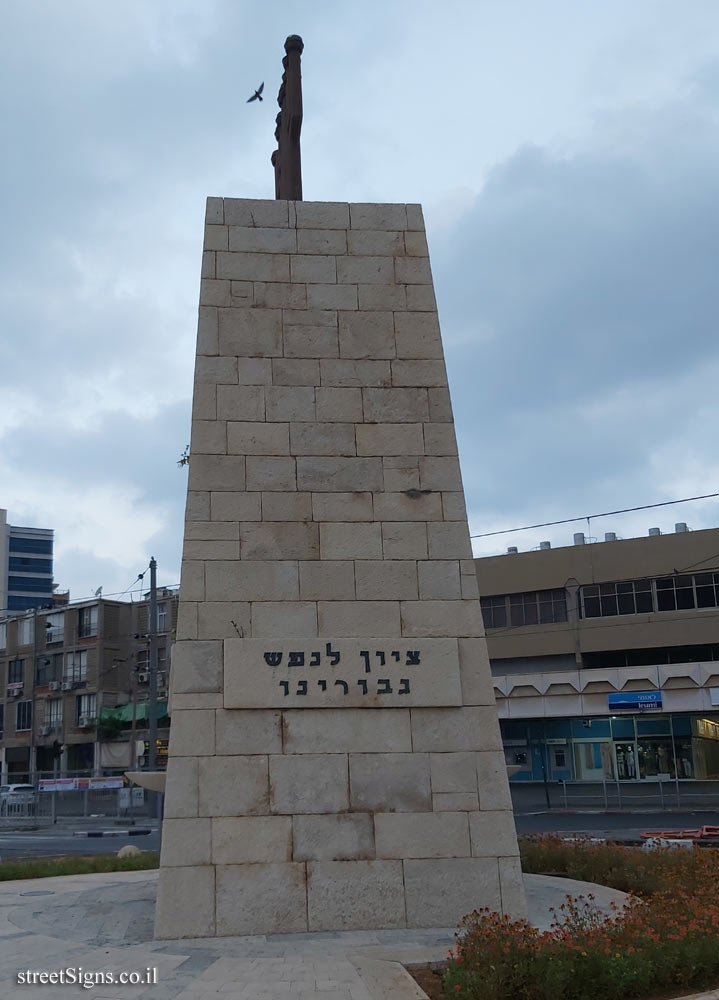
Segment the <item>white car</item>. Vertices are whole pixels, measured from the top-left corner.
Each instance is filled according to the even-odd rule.
[[[34,786],[29,784],[8,784],[0,786],[0,815],[22,814],[26,815],[34,812],[36,803],[36,791]]]

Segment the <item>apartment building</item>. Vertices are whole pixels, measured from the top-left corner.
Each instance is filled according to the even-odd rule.
[[[498,708],[507,762],[520,768],[513,780],[583,780],[612,779],[646,781],[667,779],[719,778],[719,529],[688,531],[685,524],[677,524],[672,534],[650,529],[646,537],[621,540],[609,532],[600,543],[576,533],[573,546],[553,548],[545,541],[538,550],[519,552],[511,548],[503,555],[475,560]]]
[[[7,523],[7,511],[0,508],[0,614],[52,605],[54,600],[53,569],[53,544],[54,534],[51,529],[13,526]]]
[[[97,597],[51,609],[34,609],[0,619],[0,677],[4,680],[0,693],[0,774],[2,782],[32,780],[37,773],[64,774],[136,767],[145,757],[149,708],[149,594],[141,601],[130,603]],[[162,589],[158,592],[158,755],[161,762],[168,740],[167,693],[170,647],[176,624],[177,591]]]

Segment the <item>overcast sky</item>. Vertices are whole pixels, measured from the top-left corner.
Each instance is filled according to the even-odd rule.
[[[3,128],[0,300],[0,503],[12,524],[55,528],[55,580],[78,600],[103,585],[105,595],[126,590],[155,554],[162,584],[178,583],[187,472],[175,465],[188,440],[204,206],[207,195],[272,198],[273,131],[285,36],[303,36],[303,175],[305,199],[423,203],[473,534],[719,491],[717,444],[719,199],[719,23],[716,0],[483,0],[248,3],[238,0],[0,0],[0,94]],[[719,524],[716,499],[475,541],[476,554],[570,542],[574,531],[629,537],[685,520],[694,530]],[[263,79],[267,101],[244,103]]]

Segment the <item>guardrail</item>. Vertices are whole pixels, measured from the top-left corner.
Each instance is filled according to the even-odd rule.
[[[663,811],[667,809],[696,808],[719,809],[719,780],[694,780],[690,779],[672,780],[608,780],[600,782],[572,781],[562,781],[558,783],[561,791],[561,805],[565,809],[594,806],[606,809],[620,809],[641,807]]]

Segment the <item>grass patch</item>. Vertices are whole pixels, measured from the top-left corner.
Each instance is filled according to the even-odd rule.
[[[719,983],[719,849],[642,851],[638,848],[563,842],[556,838],[531,838],[520,841],[524,872],[551,873],[607,885],[633,894],[628,906],[607,919],[593,904],[593,897],[568,898],[555,915],[551,930],[540,932],[523,921],[514,921],[486,909],[464,917],[454,951],[449,955],[442,982],[444,996],[465,1000],[609,1000],[621,1000],[676,995]]]
[[[0,863],[0,881],[43,878],[57,876],[124,871],[151,870],[159,867],[159,852],[153,851],[142,853],[134,857],[119,858],[114,854],[101,854],[85,856],[73,856],[37,859],[16,859]]]

